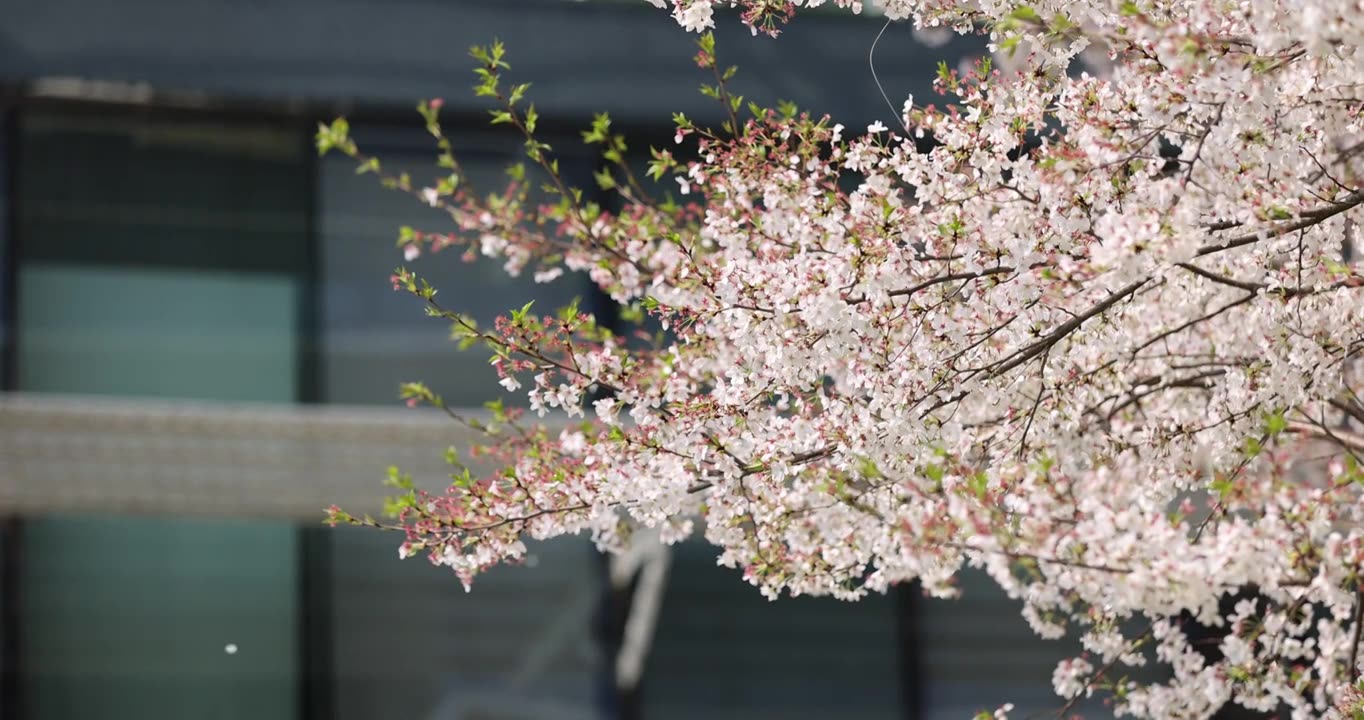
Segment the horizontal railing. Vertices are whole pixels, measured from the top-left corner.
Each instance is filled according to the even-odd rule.
[[[438,488],[449,482],[442,451],[452,445],[462,451],[472,439],[471,432],[435,411],[394,408],[246,404],[0,393],[0,514],[112,512],[321,520],[324,508],[335,503],[355,513],[378,512],[386,490],[381,483],[388,465],[399,465],[423,487]]]

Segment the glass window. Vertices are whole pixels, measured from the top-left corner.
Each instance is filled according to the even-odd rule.
[[[983,710],[992,710],[1007,702],[1014,703],[1018,716],[1052,715],[1061,704],[1052,687],[1051,676],[1060,660],[1078,655],[1082,650],[1072,635],[1062,640],[1045,640],[1035,635],[1020,614],[1021,602],[1010,599],[988,575],[978,570],[965,570],[956,577],[961,596],[952,600],[923,599],[917,603],[927,718],[967,718]],[[1077,715],[1087,717],[1104,715],[1101,703],[1086,701],[1076,708]]]
[[[590,544],[575,538],[533,545],[528,566],[500,566],[477,578],[472,592],[465,593],[454,574],[418,558],[398,561],[396,536],[367,529],[338,529],[331,537],[335,569],[329,586],[334,630],[334,717],[340,720],[469,720],[476,717],[503,720],[600,720],[599,698],[594,695],[602,665],[591,627],[601,595],[599,560]]]
[[[647,661],[642,688],[644,715],[652,720],[699,718],[744,720],[853,718],[902,718],[896,602],[889,596],[872,596],[853,604],[826,598],[787,598],[770,603],[736,571],[715,565],[715,549],[698,540],[673,547],[674,556],[651,653]]]
[[[12,517],[0,517],[0,715],[13,716],[16,705],[16,643],[19,624],[14,597],[17,586],[14,575],[15,570],[14,555],[17,545],[15,535],[19,521]]]
[[[297,128],[52,113],[22,116],[18,136],[23,150],[18,175],[18,390],[288,403],[298,400],[301,312],[308,244],[306,135]],[[19,574],[23,627],[20,662],[25,704],[34,720],[83,717],[129,720],[249,717],[258,720],[295,718],[298,706],[298,532],[289,523],[67,515],[26,518]]]
[[[307,258],[306,160],[300,134],[268,128],[38,115],[23,118],[18,212],[22,254],[18,272],[18,385],[23,390],[284,402],[296,400],[301,281]]]
[[[25,523],[22,573],[24,698],[29,717],[36,720],[82,718],[129,720],[212,718],[293,719],[296,715],[296,534],[292,528],[273,523],[83,516],[37,518]]]
[[[224,272],[142,268],[115,268],[54,263],[27,265],[21,270],[19,388],[29,391],[183,397],[210,399],[289,402],[296,398],[296,318],[293,307],[298,291],[295,280],[281,274],[244,275]]]
[[[9,364],[11,348],[11,280],[12,244],[9,205],[11,192],[9,183],[12,157],[8,147],[11,114],[0,108],[0,391],[6,390],[9,379]]]

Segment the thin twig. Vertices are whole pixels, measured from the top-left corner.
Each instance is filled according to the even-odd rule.
[[[1360,644],[1361,640],[1361,628],[1364,628],[1364,583],[1359,583],[1356,588],[1354,624],[1349,661],[1349,670],[1352,683],[1358,680],[1361,675],[1358,662]]]
[[[1364,202],[1364,190],[1348,196],[1326,207],[1302,212],[1297,220],[1258,232],[1246,234],[1200,247],[1194,255],[1200,257],[1274,238],[1319,224],[1323,221],[1354,208]]]

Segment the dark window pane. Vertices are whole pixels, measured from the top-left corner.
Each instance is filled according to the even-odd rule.
[[[888,596],[873,596],[854,604],[826,598],[783,598],[772,604],[742,578],[740,572],[715,565],[716,549],[696,540],[676,546],[652,651],[646,666],[642,690],[645,716],[653,720],[704,718],[719,720],[807,719],[820,720],[836,717],[901,718],[896,605]]]
[[[17,681],[18,677],[17,638],[19,627],[16,597],[18,586],[16,575],[19,519],[12,517],[0,517],[0,713],[7,717],[12,716],[17,706]]]
[[[10,183],[14,160],[13,153],[10,147],[12,113],[0,111],[0,392],[8,388],[13,338],[12,316],[13,312],[13,244],[11,207],[12,187]]]
[[[19,388],[28,391],[289,402],[296,398],[296,315],[292,307],[299,291],[295,280],[283,274],[235,274],[130,268],[26,264],[20,271],[20,321]]]
[[[962,596],[952,600],[923,599],[918,603],[927,693],[925,700],[931,717],[969,717],[982,710],[993,709],[1006,702],[1014,703],[1020,713],[1040,712],[1060,704],[1051,688],[1050,677],[1058,661],[1076,648],[1057,642],[1047,642],[1035,636],[1019,613],[1019,604],[1008,599],[989,576],[977,571],[967,571],[957,577]]]
[[[31,519],[25,522],[22,578],[24,699],[33,720],[104,718],[108,720],[171,720],[181,718],[247,718],[265,720],[294,718],[297,705],[294,665],[296,659],[295,530],[288,524],[78,516]]]
[[[21,390],[287,402],[296,399],[299,312],[306,247],[306,163],[301,134],[262,126],[75,118],[41,115],[23,118],[18,216],[22,250],[18,275],[18,383]]]
[[[928,718],[967,718],[982,710],[993,710],[1007,702],[1014,704],[1016,716],[1051,716],[1062,703],[1052,688],[1051,676],[1060,660],[1078,655],[1083,649],[1072,634],[1061,640],[1046,640],[1035,635],[1021,615],[1021,601],[1011,600],[988,575],[979,570],[965,570],[956,577],[961,596],[953,600],[924,599],[919,602],[919,632],[927,714]],[[1074,712],[1080,717],[1101,717],[1107,713],[1097,698],[1079,703]],[[1125,670],[1127,676],[1157,678],[1159,673]]]
[[[21,119],[22,165],[19,178],[24,263],[123,266],[239,272],[301,272],[307,264],[306,244],[308,176],[302,132],[263,124],[237,125],[209,122],[172,122],[138,118],[28,114]]]
[[[326,590],[332,594],[335,664],[335,717],[341,720],[407,720],[411,718],[509,720],[599,720],[602,716],[593,690],[602,668],[591,625],[601,593],[599,563],[590,544],[579,537],[534,545],[531,550],[533,567],[499,567],[476,579],[472,593],[465,593],[449,569],[433,567],[423,559],[398,560],[395,537],[366,529],[338,530],[331,539],[337,569]]]

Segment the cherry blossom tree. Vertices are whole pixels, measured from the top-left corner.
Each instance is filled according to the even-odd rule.
[[[1121,716],[1205,718],[1228,702],[1299,717],[1364,717],[1360,680],[1364,550],[1364,271],[1357,256],[1364,172],[1364,1],[1345,0],[883,0],[887,19],[984,35],[1009,72],[984,59],[969,73],[940,68],[935,99],[908,98],[893,125],[854,130],[793,108],[754,108],[735,95],[710,35],[701,35],[696,60],[729,118],[717,129],[676,116],[676,147],[653,150],[648,175],[669,185],[663,196],[631,171],[624,141],[601,115],[584,135],[608,164],[596,179],[624,208],[610,213],[566,183],[500,44],[475,49],[479,93],[495,104],[492,120],[524,138],[528,163],[491,196],[468,189],[432,101],[421,108],[447,176],[428,186],[391,174],[353,143],[342,120],[319,130],[319,148],[340,151],[454,219],[458,233],[401,232],[406,256],[457,248],[550,283],[565,272],[585,273],[647,331],[616,335],[573,306],[545,316],[529,305],[481,328],[411,271],[399,268],[392,284],[423,299],[462,344],[487,346],[507,391],[523,392],[528,411],[494,406],[491,421],[449,413],[487,436],[473,454],[501,468],[481,475],[451,453],[455,484],[444,494],[421,493],[399,472],[391,524],[332,510],[331,520],[403,529],[402,555],[424,553],[468,584],[479,571],[523,556],[523,540],[586,532],[607,552],[627,546],[632,528],[654,527],[668,543],[698,534],[764,595],[830,595],[851,601],[914,580],[933,596],[950,597],[960,570],[980,567],[1023,606],[1023,617],[1041,637],[1079,636],[1086,653],[1057,667],[1053,683],[1065,706],[1098,694]],[[691,31],[706,31],[731,6],[755,32],[776,35],[791,17],[825,0],[650,0]],[[1225,628],[1215,660],[1190,644],[1192,624]],[[1166,680],[1143,684],[1126,678],[1132,666],[1166,666]],[[1078,54],[1100,52],[1110,60],[1101,78],[1079,70]],[[430,388],[405,385],[408,402],[446,406]],[[864,3],[833,0],[852,13]],[[548,202],[531,194],[546,181]]]

